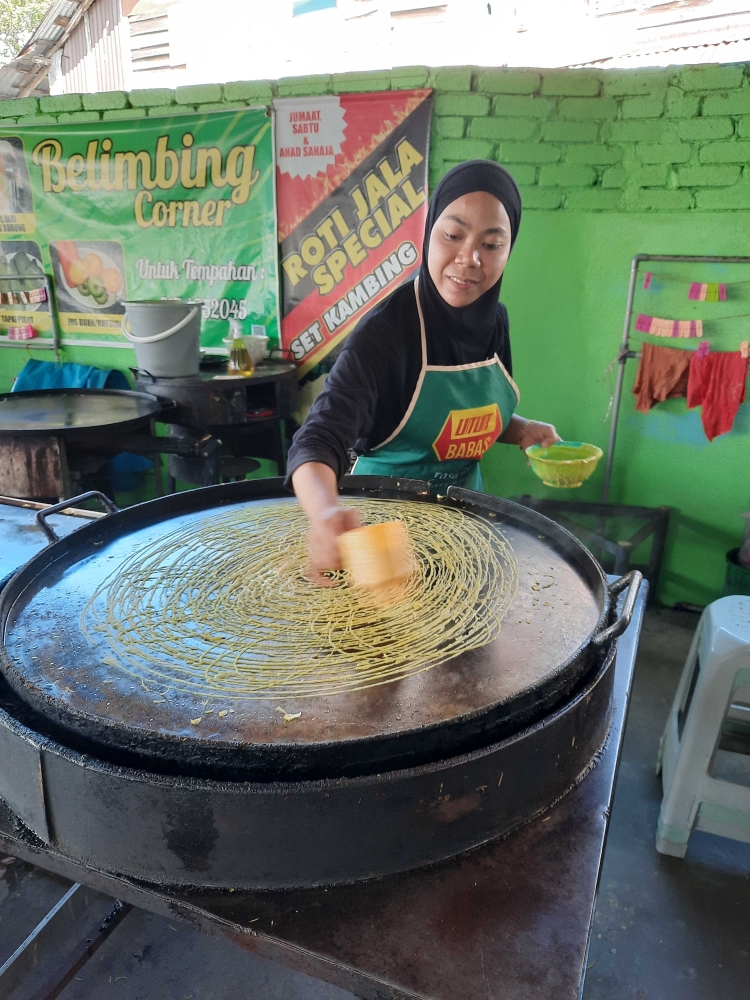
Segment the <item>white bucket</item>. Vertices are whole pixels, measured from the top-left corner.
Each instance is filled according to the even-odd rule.
[[[184,377],[199,374],[200,349],[201,301],[170,299],[161,300],[129,301],[124,303],[126,311],[122,329],[123,334],[134,346],[138,369],[156,377]]]

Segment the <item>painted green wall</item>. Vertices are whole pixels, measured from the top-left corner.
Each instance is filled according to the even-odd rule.
[[[267,103],[274,97],[395,89],[431,86],[435,91],[430,177],[433,185],[450,166],[467,158],[490,157],[507,164],[520,184],[525,208],[522,232],[509,266],[503,292],[511,314],[515,373],[523,394],[521,413],[555,422],[564,437],[606,444],[609,387],[603,376],[619,345],[631,257],[637,253],[750,255],[750,66],[744,64],[635,71],[551,70],[412,67],[380,72],[208,85],[111,93],[0,101],[1,124],[47,123],[53,132],[55,121],[94,121]],[[669,401],[646,416],[636,413],[629,392],[622,407],[612,500],[633,504],[675,507],[660,600],[705,603],[720,595],[726,550],[738,543],[742,528],[739,512],[750,507],[749,416],[744,406],[731,433],[709,445],[703,436],[697,411],[686,413],[684,401]],[[517,449],[498,447],[484,461],[485,487],[501,495],[561,495],[536,481]],[[68,348],[64,359],[121,368],[134,361],[130,351]],[[27,356],[25,350],[0,351],[0,390],[6,390]],[[602,479],[601,469],[592,480],[572,497],[599,499]],[[632,386],[636,364],[628,367],[627,389]],[[737,348],[728,340],[718,347]]]
[[[524,220],[521,235],[505,276],[503,292],[512,320],[514,373],[522,394],[520,413],[553,422],[565,438],[593,442],[606,450],[609,426],[604,420],[610,396],[610,382],[603,375],[616,355],[621,335],[631,258],[636,253],[749,255],[750,229],[746,212],[703,217],[699,226],[685,212],[660,215],[656,226],[652,215],[616,213],[608,214],[529,213]],[[686,411],[685,400],[669,400],[646,415],[636,412],[631,393],[638,362],[628,362],[615,459],[611,501],[653,507],[665,504],[674,508],[659,599],[669,605],[679,600],[704,604],[719,596],[724,579],[724,552],[738,544],[743,525],[738,513],[750,508],[750,410],[742,406],[733,431],[709,444],[704,435],[698,410]],[[519,449],[495,447],[482,464],[487,491],[508,497],[525,493],[553,498],[600,500],[603,469],[575,493],[547,488],[530,472]],[[737,312],[750,312],[750,298],[744,307],[725,303]],[[679,285],[680,296],[686,297],[686,286]]]

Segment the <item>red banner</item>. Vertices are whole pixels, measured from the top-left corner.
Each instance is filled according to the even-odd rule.
[[[275,101],[278,222],[282,270],[282,346],[305,374],[350,332],[365,314],[418,269],[427,207],[427,167],[431,110],[431,90],[416,90],[279,100]]]

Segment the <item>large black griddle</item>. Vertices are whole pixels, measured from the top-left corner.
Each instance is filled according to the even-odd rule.
[[[610,588],[593,558],[571,535],[530,510],[470,491],[452,490],[440,501],[428,497],[425,484],[363,477],[347,481],[344,493],[453,504],[497,521],[513,540],[519,559],[559,563],[582,607],[570,615],[579,632],[571,634],[562,615],[545,644],[546,623],[529,616],[539,637],[513,629],[522,615],[511,607],[503,646],[433,668],[434,681],[421,691],[401,681],[390,685],[389,702],[378,689],[357,704],[334,705],[324,725],[316,717],[298,730],[279,719],[273,731],[259,711],[250,710],[226,732],[183,730],[180,713],[157,718],[134,688],[130,718],[125,693],[111,699],[111,719],[99,688],[115,674],[95,657],[81,658],[75,603],[92,591],[85,572],[70,586],[77,573],[145,532],[164,530],[167,522],[239,503],[282,500],[281,480],[245,482],[193,491],[113,513],[50,545],[16,574],[0,597],[3,646],[0,679],[0,794],[27,837],[47,845],[42,849],[85,867],[152,885],[260,889],[326,886],[369,879],[434,863],[497,839],[550,807],[588,774],[606,742],[611,717],[616,638],[627,625],[635,604],[640,574],[633,574]],[[34,610],[37,633],[24,635],[25,615]],[[413,719],[433,693],[426,725]],[[618,618],[614,594],[631,583]],[[24,651],[36,645],[40,668]],[[42,511],[40,524],[55,535]],[[539,655],[552,649],[558,659]]]
[[[80,629],[80,614],[99,583],[139,547],[216,510],[247,504],[292,504],[279,479],[207,488],[156,500],[107,516],[58,541],[30,561],[6,589],[0,602],[3,643],[0,664],[9,684],[45,730],[85,752],[172,775],[253,780],[288,780],[362,775],[428,763],[490,745],[532,725],[566,700],[599,669],[615,631],[609,628],[614,598],[599,565],[575,538],[539,514],[509,502],[456,488],[437,500],[421,485],[353,476],[342,491],[347,495],[408,499],[465,509],[497,525],[510,541],[519,564],[519,590],[496,641],[408,679],[357,692],[316,698],[226,701],[172,691],[166,702],[139,678],[112,667],[107,644],[91,645]],[[287,725],[279,709],[300,717]],[[221,719],[217,712],[230,707],[234,712]]]
[[[0,394],[0,434],[17,437],[54,436],[70,441],[86,440],[93,432],[121,434],[144,426],[163,409],[163,404],[148,394],[124,390],[88,389],[42,389]]]

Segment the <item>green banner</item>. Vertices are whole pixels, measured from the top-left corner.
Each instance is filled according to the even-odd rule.
[[[62,341],[95,341],[104,345],[127,344],[121,332],[126,299],[191,298],[203,301],[202,346],[219,350],[231,317],[241,320],[245,333],[264,333],[278,343],[278,290],[272,121],[265,108],[131,120],[0,128],[0,331],[30,323],[41,337],[50,333],[49,306],[38,287],[43,270],[52,276]]]

